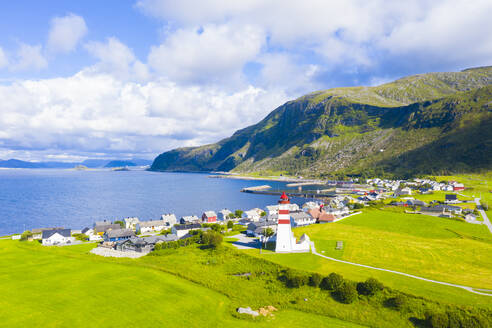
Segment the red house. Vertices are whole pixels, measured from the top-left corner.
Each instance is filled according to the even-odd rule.
[[[207,211],[202,214],[202,222],[207,223],[213,223],[217,222],[217,214],[213,211]]]

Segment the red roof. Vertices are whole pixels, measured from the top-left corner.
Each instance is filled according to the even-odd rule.
[[[280,199],[284,200],[288,200],[288,197],[285,192],[283,192],[280,198]]]

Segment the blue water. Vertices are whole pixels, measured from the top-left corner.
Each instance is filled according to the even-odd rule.
[[[237,209],[247,210],[256,207],[263,208],[267,205],[276,204],[279,197],[241,193],[240,190],[245,187],[268,184],[275,189],[286,187],[284,182],[273,182],[207,178],[208,174],[180,173],[166,173],[143,171],[132,171],[116,172],[103,170],[93,171],[83,171],[40,169],[0,170],[0,235],[12,234],[35,228],[57,226],[78,229],[92,225],[94,221],[106,219],[114,220],[136,215],[142,220],[158,219],[163,213],[174,213],[178,218],[184,215],[200,215],[204,210]]]

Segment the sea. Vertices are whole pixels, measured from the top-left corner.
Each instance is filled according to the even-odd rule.
[[[173,213],[179,218],[186,215],[196,215],[200,217],[203,211],[210,210],[218,211],[225,208],[233,211],[237,209],[246,210],[256,207],[260,208],[277,203],[278,196],[250,194],[239,192],[242,188],[268,184],[275,190],[286,189],[286,182],[255,180],[245,180],[221,178],[211,178],[206,173],[180,173],[154,172],[142,170],[114,171],[105,169],[95,170],[39,169],[1,169],[0,174],[0,236],[7,235],[42,227],[62,227],[76,229],[91,227],[95,221],[122,219],[128,217],[137,217],[141,220],[159,219],[162,214]],[[306,199],[292,199],[301,205]]]

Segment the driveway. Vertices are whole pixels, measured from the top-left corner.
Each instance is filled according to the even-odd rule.
[[[255,237],[247,237],[246,235],[242,234],[237,234],[239,235],[229,236],[232,238],[237,238],[238,240],[232,243],[236,248],[241,249],[259,249],[259,245],[260,245],[258,241]]]

